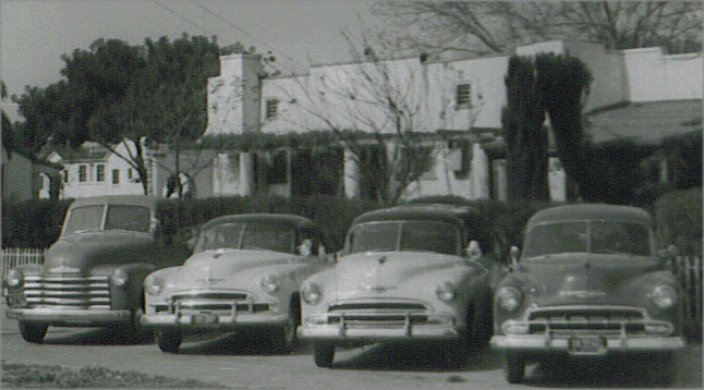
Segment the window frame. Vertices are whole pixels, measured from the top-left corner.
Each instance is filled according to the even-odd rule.
[[[272,120],[278,117],[278,108],[280,101],[278,98],[269,98],[265,100],[265,119],[268,120]]]
[[[95,169],[95,181],[99,183],[101,183],[105,182],[105,173],[106,169],[105,168],[105,164],[96,164]]]
[[[468,109],[472,107],[472,82],[466,81],[456,83],[454,92],[455,110]],[[466,91],[462,91],[461,89],[465,89],[466,87]]]
[[[118,169],[112,169],[111,180],[112,185],[119,185],[120,183],[120,170]]]

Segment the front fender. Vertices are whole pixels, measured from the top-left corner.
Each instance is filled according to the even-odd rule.
[[[143,305],[144,294],[143,289],[143,284],[145,277],[157,268],[152,264],[146,263],[133,263],[124,265],[108,265],[97,267],[92,270],[91,274],[96,275],[107,275],[109,279],[111,302],[112,309],[118,310],[125,309],[141,309]],[[123,286],[115,286],[110,277],[117,269],[124,271],[128,277],[127,283]]]

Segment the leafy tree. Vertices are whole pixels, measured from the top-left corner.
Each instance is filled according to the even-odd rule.
[[[15,148],[14,130],[11,122],[8,116],[3,109],[1,112],[2,124],[2,144],[9,156]],[[0,84],[0,97],[3,101],[8,98],[6,85],[3,80]]]
[[[23,141],[37,150],[50,138],[52,144],[79,147],[86,139],[98,142],[129,163],[136,171],[146,194],[147,190],[147,173],[144,147],[161,143],[178,145],[195,140],[205,129],[205,98],[207,78],[218,73],[218,47],[214,40],[203,37],[189,37],[185,34],[173,42],[164,36],[156,41],[146,38],[144,46],[131,46],[120,40],[97,40],[86,50],[77,49],[71,54],[62,57],[66,65],[61,73],[66,78],[44,89],[27,87],[25,93],[17,101],[26,120],[24,134],[31,135]],[[126,153],[119,153],[115,146],[125,139],[131,147]]]
[[[407,1],[385,1],[375,4],[372,9],[375,14],[387,17],[390,35],[401,49],[414,49],[433,53],[447,50],[478,53],[504,53],[512,50],[515,46],[542,40],[570,38],[601,43],[607,48],[622,49],[656,46],[665,46],[671,53],[701,50],[702,20],[702,3],[683,1],[575,1],[549,2],[541,1],[509,2],[469,1],[465,2]]]

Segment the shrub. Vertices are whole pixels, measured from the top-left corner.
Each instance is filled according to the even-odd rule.
[[[72,200],[63,200],[34,199],[25,201],[2,203],[2,247],[20,247],[43,248],[47,247],[57,240],[66,211]]]
[[[655,205],[655,214],[656,234],[659,248],[663,248],[670,244],[677,245],[682,255],[702,255],[702,192],[701,188],[687,190],[675,191],[666,194],[658,199]]]

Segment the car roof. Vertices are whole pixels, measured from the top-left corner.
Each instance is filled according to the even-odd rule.
[[[545,222],[553,222],[569,220],[609,220],[630,221],[651,224],[651,216],[644,210],[636,207],[601,204],[579,204],[577,205],[568,205],[549,208],[539,211],[530,218],[528,222],[528,227]]]
[[[464,225],[462,221],[459,217],[457,211],[448,207],[439,207],[431,205],[427,206],[400,206],[367,212],[359,216],[353,221],[353,225],[361,223],[377,221],[419,220],[430,220],[448,222],[458,227],[460,231],[464,231]]]
[[[157,206],[158,198],[154,196],[142,195],[104,195],[106,196],[101,196],[82,198],[77,199],[72,203],[70,207],[73,208],[87,206],[111,204],[112,205],[130,205],[147,207],[152,210],[156,210]]]
[[[317,224],[309,219],[304,217],[292,214],[257,213],[250,213],[248,214],[234,214],[217,217],[206,222],[203,226],[203,228],[207,228],[213,225],[230,222],[240,222],[263,221],[272,221],[286,223],[298,228],[310,228],[318,230]]]

